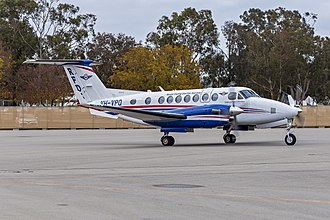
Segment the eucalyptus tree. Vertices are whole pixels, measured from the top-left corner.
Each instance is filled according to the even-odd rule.
[[[309,89],[310,83],[312,78],[315,73],[312,68],[313,58],[315,55],[315,37],[313,25],[318,17],[314,14],[310,13],[301,14],[297,11],[287,10],[283,8],[278,8],[264,11],[253,8],[243,13],[240,17],[243,23],[227,22],[223,29],[224,34],[227,40],[227,46],[229,53],[229,69],[236,79],[241,83],[256,88],[264,95],[273,99],[280,99],[282,93],[285,92],[291,93],[297,100],[302,100]]]

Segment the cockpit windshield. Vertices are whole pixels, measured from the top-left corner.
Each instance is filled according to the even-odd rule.
[[[240,94],[242,94],[242,96],[246,99],[252,97],[261,97],[259,95],[252,90],[242,90],[241,89]]]

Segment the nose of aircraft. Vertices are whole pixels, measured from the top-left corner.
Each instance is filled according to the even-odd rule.
[[[302,109],[297,107],[291,106],[288,105],[287,108],[287,118],[292,118],[296,116],[302,112],[303,111]]]

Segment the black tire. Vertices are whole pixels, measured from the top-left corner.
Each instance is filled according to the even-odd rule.
[[[290,146],[294,145],[296,142],[296,136],[293,134],[289,134],[285,136],[285,143]]]
[[[231,143],[232,137],[231,139],[231,134],[225,134],[223,137],[224,142],[227,144]]]
[[[236,141],[236,136],[233,134],[230,135],[231,141],[230,143],[235,143]]]
[[[163,146],[173,146],[175,142],[175,139],[171,136],[164,136],[161,138],[161,142]]]

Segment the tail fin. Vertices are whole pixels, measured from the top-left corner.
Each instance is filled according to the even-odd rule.
[[[97,65],[100,64],[90,60],[28,60],[23,63],[40,64],[45,64],[58,65],[63,66],[70,83],[75,95],[81,104],[85,104],[92,101],[106,98],[109,94],[107,89],[101,81],[94,71],[90,66]]]

